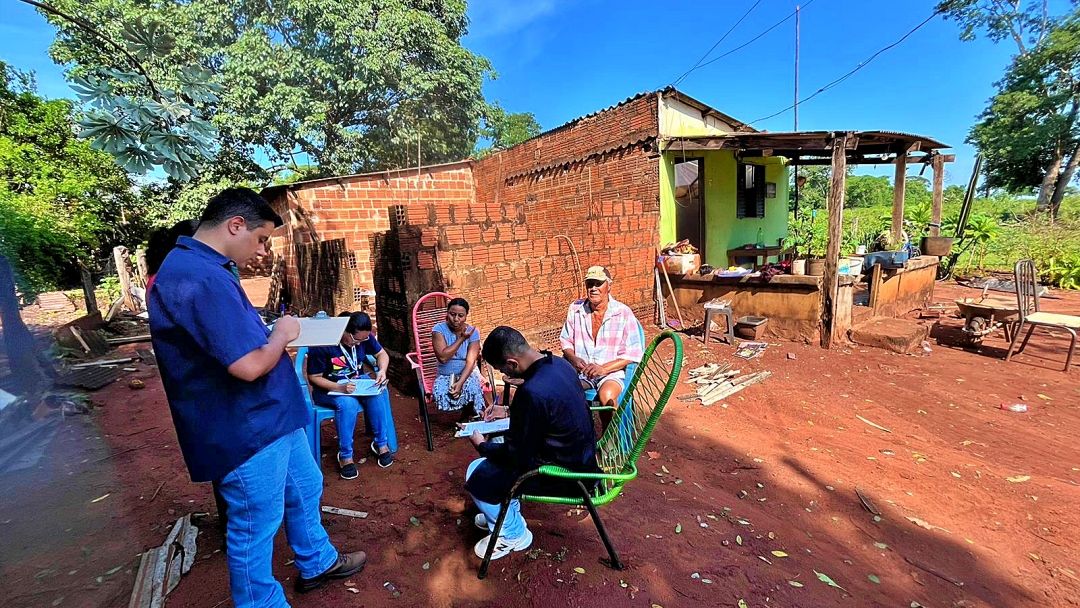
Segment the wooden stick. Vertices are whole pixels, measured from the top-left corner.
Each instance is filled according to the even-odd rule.
[[[959,587],[963,587],[964,583],[941,572],[927,565],[905,556],[905,561],[912,565]]]
[[[679,320],[681,330],[685,330],[686,326],[671,283],[665,267],[658,258],[657,263],[661,269],[666,283]]]
[[[167,481],[168,480],[161,482],[151,497],[148,502],[151,502],[155,500],[158,494],[163,487]]]
[[[150,444],[144,444],[139,446],[120,451],[98,459],[90,462],[89,464],[95,464],[112,458],[123,454],[147,447]]]
[[[855,415],[859,420],[873,427],[886,432],[891,433],[892,431],[888,429],[866,419],[859,415]]]

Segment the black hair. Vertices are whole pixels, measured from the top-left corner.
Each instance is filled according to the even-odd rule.
[[[359,331],[372,331],[372,323],[369,315],[363,312],[345,312],[338,315],[341,317],[349,316],[349,320],[346,326],[346,333],[353,334]]]
[[[526,354],[530,350],[530,346],[522,334],[516,329],[506,326],[497,326],[485,339],[482,350],[483,359],[491,365],[497,367],[504,365],[508,358]]]
[[[183,220],[167,228],[160,228],[152,233],[149,238],[146,253],[148,272],[151,276],[156,274],[159,270],[169,252],[175,247],[178,238],[182,236],[190,237],[194,235],[199,225],[199,220]]]
[[[463,308],[468,315],[470,308],[469,303],[463,298],[454,298],[449,301],[447,306],[447,310],[452,307],[459,306]]]
[[[201,223],[211,228],[215,227],[231,218],[239,216],[243,218],[247,224],[249,230],[257,229],[267,222],[273,222],[274,227],[280,227],[283,223],[281,217],[275,212],[264,198],[251,189],[242,187],[234,187],[225,190],[210,199],[200,219]]]

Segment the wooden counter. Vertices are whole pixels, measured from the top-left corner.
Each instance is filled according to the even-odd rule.
[[[789,340],[816,343],[820,340],[822,305],[822,276],[778,275],[767,281],[758,276],[727,277],[691,275],[672,275],[671,280],[676,298],[685,316],[701,320],[704,316],[703,304],[715,298],[730,299],[735,316],[758,316],[767,317],[766,335]],[[856,276],[840,275],[838,331],[846,332],[850,326],[853,287],[857,280]]]

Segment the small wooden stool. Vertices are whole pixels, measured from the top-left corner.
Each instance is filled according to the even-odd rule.
[[[721,308],[717,308],[705,307],[705,314],[703,342],[708,347],[711,330],[711,324],[714,316],[719,315],[724,315],[726,324],[725,331],[722,337],[727,344],[734,344],[735,340],[734,331],[734,316],[731,307]]]

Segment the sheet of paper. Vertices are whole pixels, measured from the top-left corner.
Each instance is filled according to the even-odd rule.
[[[504,432],[508,430],[510,421],[508,417],[488,422],[481,421],[465,423],[464,429],[458,431],[455,435],[457,437],[469,437],[475,429],[483,434],[487,434],[499,432]]]
[[[302,330],[299,337],[287,346],[291,347],[329,346],[338,344],[341,340],[348,322],[348,317],[333,317],[325,319],[305,318],[298,319]]]
[[[330,391],[327,395],[336,396],[371,396],[376,395],[384,388],[376,385],[374,379],[366,377],[338,382],[341,384],[352,382],[355,386],[355,391],[352,393],[347,393],[336,391]]]

